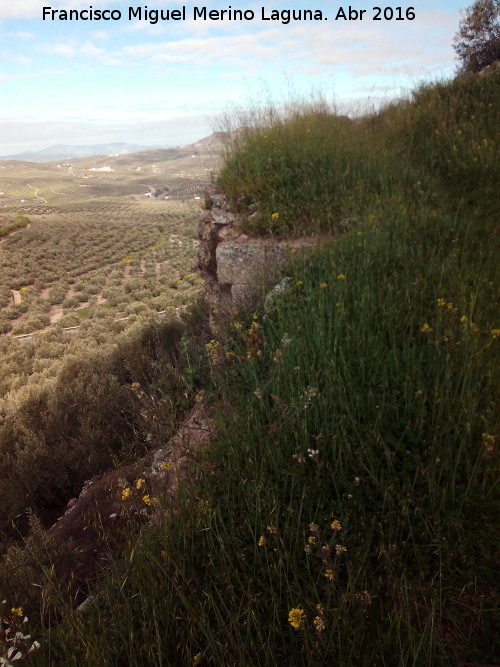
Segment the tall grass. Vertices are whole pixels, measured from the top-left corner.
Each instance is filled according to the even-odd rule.
[[[59,604],[47,605],[45,642],[32,659],[43,665],[441,665],[495,662],[495,524],[498,415],[495,411],[495,353],[500,335],[496,318],[494,208],[489,187],[496,152],[477,148],[482,133],[488,145],[495,133],[489,103],[497,80],[458,81],[418,91],[412,101],[365,120],[356,129],[344,122],[315,114],[254,131],[228,157],[220,182],[233,195],[260,199],[262,215],[256,229],[274,233],[299,233],[333,227],[340,216],[356,213],[354,230],[289,266],[289,290],[274,299],[271,311],[244,315],[229,327],[223,342],[208,344],[214,364],[209,399],[220,408],[217,436],[203,458],[191,461],[194,482],[181,488],[178,498],[164,503],[157,519],[119,564],[108,571],[87,616]],[[461,115],[453,128],[454,106],[466,100],[478,115],[465,133]],[[294,154],[310,148],[300,140],[309,126],[318,148],[318,162],[311,147],[309,163]],[[485,180],[460,189],[451,174],[467,172]],[[432,130],[445,127],[444,115],[458,147],[456,152]],[[280,158],[283,169],[267,169],[266,150],[273,161]],[[372,139],[370,156],[360,150],[368,136]],[[304,205],[297,192],[317,192]],[[54,627],[47,627],[56,610],[63,620]],[[343,176],[329,171],[333,164],[343,168]],[[359,144],[348,140],[359,131]]]
[[[392,201],[403,201],[409,209],[425,195],[436,204],[449,192],[468,203],[493,206],[498,167],[498,110],[500,103],[498,75],[484,78],[458,79],[451,83],[422,86],[414,91],[409,100],[396,103],[379,112],[354,121],[334,113],[323,103],[298,108],[288,107],[285,113],[278,113],[275,109],[254,111],[250,118],[242,114],[235,122],[251,124],[234,133],[225,155],[218,182],[221,189],[237,201],[260,201],[260,216],[248,222],[248,231],[261,234],[308,234],[339,229],[339,223],[347,218],[368,214]]]

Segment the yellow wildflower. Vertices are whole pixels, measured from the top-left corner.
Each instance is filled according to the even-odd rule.
[[[297,282],[296,280],[296,285],[299,286],[303,285],[304,284],[302,280],[298,280]]]
[[[160,465],[161,469],[165,470],[169,470],[173,467],[171,462],[163,461],[162,461]]]
[[[305,613],[303,609],[299,608],[292,608],[289,612],[288,620],[292,627],[296,629],[300,629],[304,622],[304,617]]]
[[[464,323],[468,321],[466,320],[468,319],[464,314],[460,319],[460,322]]]
[[[341,273],[337,275],[337,279],[340,280],[345,280],[346,278],[344,274]]]
[[[135,485],[137,489],[141,489],[142,487],[145,483],[145,479],[141,478],[137,480],[136,485]]]
[[[265,544],[266,540],[265,536],[261,535],[257,543],[259,547],[263,547]]]
[[[150,496],[147,494],[145,495],[144,495],[142,499],[143,501],[146,505],[150,505],[152,504],[152,500]]]
[[[20,617],[24,616],[23,615],[23,608],[21,607],[13,608],[15,607],[11,608],[11,613]]]
[[[328,569],[324,572],[324,576],[330,581],[333,581],[334,579],[334,573],[332,569]]]
[[[331,528],[334,530],[342,530],[342,525],[338,520],[334,520],[331,524]]]
[[[347,549],[345,546],[338,544],[335,547],[336,554],[339,555],[347,551]]]
[[[280,213],[276,212],[272,214],[271,217],[272,220],[275,220],[279,218],[279,214]]]
[[[500,337],[500,329],[493,329],[490,331],[492,338],[497,339],[495,338]]]
[[[122,501],[126,500],[127,499],[132,495],[132,491],[130,487],[128,487],[122,490],[121,497]]]
[[[321,288],[326,288],[328,285],[328,283],[326,282],[321,282],[319,286]]]
[[[196,665],[200,660],[202,656],[201,652],[197,654],[193,657],[193,665]]]
[[[446,306],[446,300],[442,298],[438,298],[437,300],[437,304],[439,307],[443,307]]]
[[[432,329],[428,323],[424,323],[420,328],[420,331],[425,333],[427,332],[431,332],[432,330]]]

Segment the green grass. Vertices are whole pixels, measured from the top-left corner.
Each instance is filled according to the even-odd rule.
[[[0,239],[8,236],[14,232],[20,229],[27,227],[30,223],[29,219],[24,216],[19,216],[17,221],[0,227]]]
[[[246,125],[245,130],[236,133],[225,154],[219,178],[219,187],[234,200],[260,201],[260,216],[248,222],[248,230],[253,233],[296,235],[338,231],[340,222],[348,218],[368,215],[393,202],[409,209],[426,197],[430,207],[437,204],[449,194],[464,202],[493,206],[498,169],[498,110],[500,97],[497,75],[484,78],[458,79],[450,83],[422,86],[413,92],[410,101],[396,103],[382,112],[353,121],[332,113],[324,103],[314,103],[304,110],[303,106],[283,112],[269,108],[236,118],[236,124]]]
[[[90,307],[87,307],[83,308],[79,308],[76,312],[77,316],[81,319],[86,319],[92,316],[93,312],[91,308]]]
[[[212,380],[205,382],[206,400],[218,408],[217,433],[204,456],[191,459],[192,481],[181,488],[176,499],[161,502],[157,518],[95,587],[96,600],[84,616],[56,597],[46,599],[36,635],[43,645],[30,659],[42,665],[374,665],[496,664],[500,658],[494,640],[499,598],[495,592],[498,435],[495,380],[498,375],[497,271],[494,232],[497,215],[492,194],[497,151],[488,149],[497,131],[490,105],[498,88],[498,76],[439,84],[416,92],[411,102],[395,106],[354,126],[324,114],[297,114],[275,126],[252,131],[228,156],[219,181],[232,197],[259,198],[262,214],[252,231],[295,234],[336,230],[340,218],[356,215],[352,230],[288,266],[289,286],[267,313],[243,314],[231,324],[220,341],[207,344]],[[309,126],[314,137],[317,154],[300,140]],[[281,169],[267,169],[266,152]]]

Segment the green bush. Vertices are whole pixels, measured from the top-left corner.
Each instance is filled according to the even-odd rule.
[[[160,359],[171,366],[180,363],[178,345],[184,328],[179,321],[163,322],[144,320],[115,343],[109,343],[109,328],[104,330],[101,345],[92,350],[81,348],[61,361],[54,376],[21,388],[12,396],[0,421],[0,474],[11,476],[11,482],[0,489],[0,531],[8,531],[13,518],[22,516],[27,508],[34,509],[44,522],[63,510],[67,501],[79,492],[85,480],[109,467],[122,448],[130,450],[141,424],[150,434],[160,427],[162,437],[168,437],[181,412],[185,409],[186,398],[181,398],[179,383],[171,380],[161,408],[164,412],[161,420],[156,417],[156,425],[146,423],[143,405],[137,403],[130,389],[131,381],[158,382]],[[145,439],[145,432],[138,450],[144,454],[145,442],[155,443],[154,438]],[[190,325],[194,331],[203,325],[203,317]],[[57,356],[61,350],[57,345],[52,352]],[[27,354],[33,353],[33,348],[26,347]]]
[[[66,296],[68,289],[68,282],[58,282],[53,284],[49,290],[48,296],[49,302],[53,305],[62,303]]]
[[[76,296],[69,296],[71,297],[66,297],[62,302],[62,307],[65,309],[78,307],[80,302],[79,298]]]
[[[12,331],[15,335],[31,333],[37,331],[42,330],[50,323],[50,319],[48,316],[41,314],[34,314],[26,317],[22,319],[13,327]]]

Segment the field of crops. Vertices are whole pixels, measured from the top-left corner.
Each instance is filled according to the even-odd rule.
[[[149,198],[151,193],[164,193],[209,182],[206,164],[212,164],[205,153],[194,152],[191,146],[179,151],[163,151],[118,157],[106,156],[41,164],[11,161],[0,164],[0,228],[10,231],[0,241],[0,404],[7,405],[1,398],[30,382],[38,382],[53,375],[64,357],[83,345],[93,347],[97,341],[113,332],[117,335],[136,325],[137,320],[173,314],[194,299],[201,289],[201,281],[194,271],[200,198],[193,195],[179,199]]]

